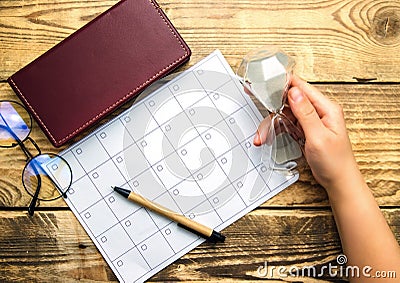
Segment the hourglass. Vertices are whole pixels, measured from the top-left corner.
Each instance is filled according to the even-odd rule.
[[[293,59],[278,48],[273,46],[269,46],[251,52],[244,57],[237,72],[246,91],[255,97],[268,110],[268,114],[262,123],[266,128],[258,132],[262,134],[261,139],[264,142],[262,150],[262,161],[273,169],[291,171],[303,163],[303,151],[305,139],[302,129],[291,121],[285,113],[289,109],[285,106],[295,63]]]

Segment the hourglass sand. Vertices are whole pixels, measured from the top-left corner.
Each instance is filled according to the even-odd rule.
[[[285,105],[295,62],[292,58],[277,48],[272,46],[253,51],[246,55],[242,61],[237,72],[246,91],[255,97],[268,111],[269,115],[267,115],[262,123],[262,130],[259,130],[259,134],[264,135],[260,139],[264,141],[262,159],[271,169],[283,170],[290,172],[301,164],[303,164],[303,149],[305,140],[303,132],[301,128],[293,123],[284,112],[289,109]]]

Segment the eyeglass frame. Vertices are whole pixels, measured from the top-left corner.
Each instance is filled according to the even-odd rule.
[[[28,207],[28,214],[33,217],[37,201],[39,200],[39,196],[41,185],[41,179],[39,174],[37,174],[38,180],[38,184],[34,194],[32,195],[28,190],[25,185],[23,181],[23,174],[26,168],[34,158],[46,154],[42,153],[38,145],[30,136],[32,129],[32,117],[24,105],[19,102],[12,100],[0,100],[0,103],[6,102],[13,103],[17,104],[25,110],[29,117],[30,123],[29,131],[25,138],[21,140],[10,127],[5,126],[5,128],[12,136],[16,142],[8,146],[0,145],[0,148],[12,148],[18,145],[24,153],[27,158],[26,163],[22,171],[22,182],[25,190],[32,198],[32,199]],[[71,187],[72,181],[72,170],[69,164],[66,159],[61,156],[57,154],[51,153],[46,153],[57,157],[61,159],[67,165],[71,175],[71,179],[67,188],[65,191],[61,190],[57,183],[50,178],[55,187],[61,195],[51,199],[40,199],[40,200],[45,201],[53,201],[58,199],[62,197],[67,199],[67,193]],[[25,145],[24,142],[29,140],[35,148],[39,154],[33,155]],[[35,166],[32,166],[34,171],[37,173]]]

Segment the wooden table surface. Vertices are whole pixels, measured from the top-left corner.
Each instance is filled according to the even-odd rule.
[[[295,58],[297,74],[317,86],[328,96],[343,105],[349,134],[358,164],[396,237],[400,242],[400,27],[400,2],[396,0],[309,0],[273,1],[255,0],[159,0],[160,5],[192,49],[193,54],[190,61],[183,69],[192,65],[217,48],[221,50],[234,70],[238,67],[242,57],[251,50],[266,45],[277,45]],[[314,266],[320,269],[330,263],[334,265],[341,252],[341,245],[325,192],[314,180],[309,170],[303,170],[298,182],[224,230],[228,240],[218,245],[203,244],[154,276],[149,281],[204,281],[213,280],[237,281],[271,279],[256,270],[267,261],[270,267]],[[42,202],[33,218],[27,215],[26,208],[30,200],[21,183],[21,174],[25,161],[22,150],[15,149],[0,149],[0,282],[25,282],[116,281],[115,276],[63,200],[47,203]],[[117,2],[98,0],[0,0],[0,99],[17,99],[5,79]],[[339,274],[333,277],[325,272],[323,276],[307,277],[285,277],[274,274],[275,279],[285,281],[324,282],[345,279]],[[32,136],[43,151],[57,152],[35,123]]]

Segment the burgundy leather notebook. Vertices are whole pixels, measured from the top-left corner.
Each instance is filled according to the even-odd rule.
[[[170,72],[188,60],[191,54],[190,49],[173,26],[156,2],[152,0],[123,0],[74,33],[57,45],[10,77],[8,82],[34,117],[54,146],[59,146],[65,143],[128,100],[138,94],[151,83]]]

